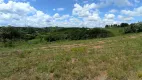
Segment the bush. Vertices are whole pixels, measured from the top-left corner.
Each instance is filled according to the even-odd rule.
[[[48,34],[45,38],[46,41],[51,42],[59,40],[63,40],[67,39],[67,35],[59,33],[52,33]]]
[[[45,37],[45,40],[49,42],[60,40],[81,40],[86,39],[99,38],[103,38],[113,36],[113,32],[112,34],[111,32],[104,29],[98,28],[91,29],[83,28],[78,28],[74,29],[66,30],[62,32],[63,31],[57,32],[53,32],[49,34]]]
[[[99,28],[95,28],[88,31],[88,33],[89,36],[88,37],[92,39],[93,38],[104,38],[113,36],[113,32],[112,34],[111,32],[104,29]]]
[[[20,32],[18,31],[14,28],[10,26],[8,27],[4,27],[0,28],[0,37],[2,42],[6,42],[7,38],[9,40],[15,40],[20,38],[21,36],[20,37]]]
[[[136,24],[132,24],[128,27],[124,28],[124,32],[125,34],[130,33],[135,33],[142,32],[142,23],[134,23]]]
[[[87,29],[75,29],[77,30],[70,31],[68,34],[68,39],[72,40],[76,40],[87,39],[88,38]]]
[[[12,41],[11,40],[7,40],[4,44],[3,42],[4,46],[5,47],[14,47],[14,45]]]
[[[31,40],[36,38],[36,35],[30,34],[24,34],[21,38],[24,40]]]
[[[47,28],[42,28],[26,27],[21,28],[19,27],[13,27],[9,26],[11,27],[0,27],[0,41],[4,42],[3,43],[7,42],[7,40],[13,41],[24,40],[28,41],[29,40],[37,39],[38,37],[39,41],[41,41],[45,40],[49,42],[60,40],[81,40],[86,39],[99,38],[103,38],[112,36],[112,33],[109,31],[105,29],[99,28],[90,29],[88,28],[62,28],[58,27],[52,28],[53,27]]]
[[[40,39],[31,39],[33,40],[29,40],[28,43],[31,44],[37,44],[41,42]]]

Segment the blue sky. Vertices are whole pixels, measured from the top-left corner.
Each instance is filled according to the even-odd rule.
[[[131,23],[135,22],[142,21],[142,1],[140,0],[0,0],[0,26],[4,25],[23,26],[44,27],[53,26],[72,27],[103,27],[107,24],[119,24],[123,22]]]

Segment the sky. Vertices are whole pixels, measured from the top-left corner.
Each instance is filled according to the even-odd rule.
[[[121,22],[134,23],[140,21],[142,21],[142,0],[0,0],[0,26],[7,26],[7,25],[23,27],[23,26],[42,27],[56,26],[63,27],[91,27],[89,28],[98,27],[104,27],[105,25],[118,24],[123,23]]]

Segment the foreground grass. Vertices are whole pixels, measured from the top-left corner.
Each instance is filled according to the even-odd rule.
[[[74,41],[56,42],[52,43],[27,45],[23,45],[12,48],[0,48],[0,80],[141,80],[142,78],[142,33],[138,34],[136,34],[121,36],[109,38],[88,40]]]

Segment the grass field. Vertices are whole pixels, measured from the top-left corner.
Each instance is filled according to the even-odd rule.
[[[138,33],[140,34],[132,34],[121,36],[108,38],[100,39],[85,40],[75,41],[65,41],[49,43],[29,44],[26,43],[20,44],[13,48],[0,48],[0,80],[142,80],[142,33]]]

